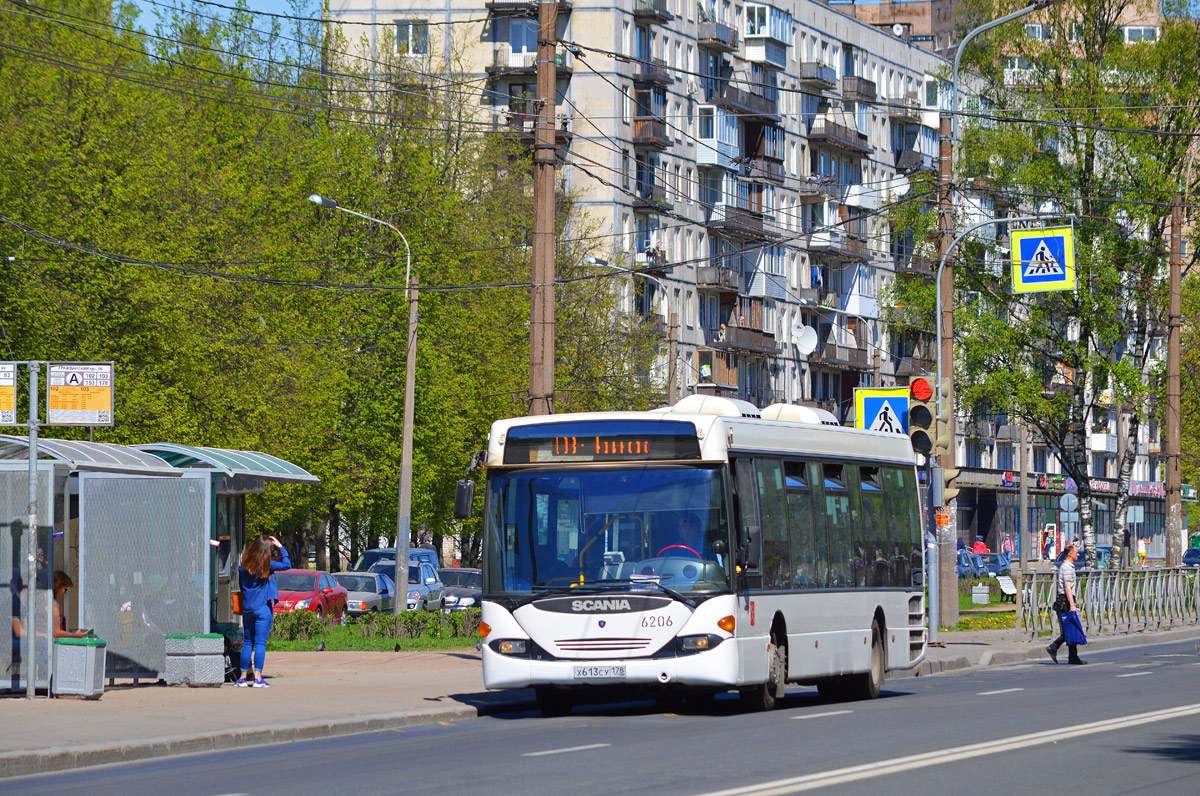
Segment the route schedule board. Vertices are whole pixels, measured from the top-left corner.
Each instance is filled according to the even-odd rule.
[[[1015,293],[1042,292],[1075,289],[1076,278],[1072,227],[1054,227],[1052,228],[1015,230],[1010,233],[1013,289]]]
[[[114,401],[113,384],[114,363],[49,363],[47,391],[47,425],[112,426]]]
[[[12,362],[1,362],[0,367],[0,425],[16,425],[16,380],[17,364]]]

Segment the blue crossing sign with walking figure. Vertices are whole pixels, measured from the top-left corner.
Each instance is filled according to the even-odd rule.
[[[907,435],[908,431],[908,415],[909,389],[904,387],[895,388],[855,388],[855,428]]]
[[[1038,292],[1074,289],[1076,283],[1072,226],[1039,229],[1013,230],[1010,236],[1011,248],[1013,289],[1015,293]]]

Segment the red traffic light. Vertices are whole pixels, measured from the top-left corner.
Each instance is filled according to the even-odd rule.
[[[928,380],[924,378],[916,378],[910,381],[910,392],[912,397],[919,401],[926,401],[930,399],[933,394],[931,386]]]

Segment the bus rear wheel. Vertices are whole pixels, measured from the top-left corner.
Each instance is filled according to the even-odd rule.
[[[848,676],[846,680],[848,695],[851,699],[864,700],[878,698],[885,680],[885,658],[883,644],[883,635],[878,622],[873,622],[871,631],[872,641],[869,670],[864,673]]]
[[[569,694],[564,690],[548,686],[535,687],[535,697],[540,712],[546,717],[554,717],[567,715],[573,709],[573,702]]]
[[[764,683],[741,689],[739,693],[743,703],[749,710],[772,710],[783,696],[785,690],[787,669],[786,648],[773,632],[768,647],[768,680]]]

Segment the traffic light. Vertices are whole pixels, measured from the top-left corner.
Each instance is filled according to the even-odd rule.
[[[934,379],[927,374],[911,376],[909,382],[909,406],[908,413],[909,427],[908,432],[914,451],[928,455],[933,449],[936,432],[934,394],[932,386]]]
[[[933,434],[933,455],[939,456],[947,454],[954,456],[954,406],[953,383],[950,378],[942,378],[939,389],[941,400],[941,406],[935,419]]]
[[[942,486],[941,496],[942,498],[942,505],[946,505],[959,494],[960,489],[955,483],[960,473],[960,469],[954,468],[941,468]]]

